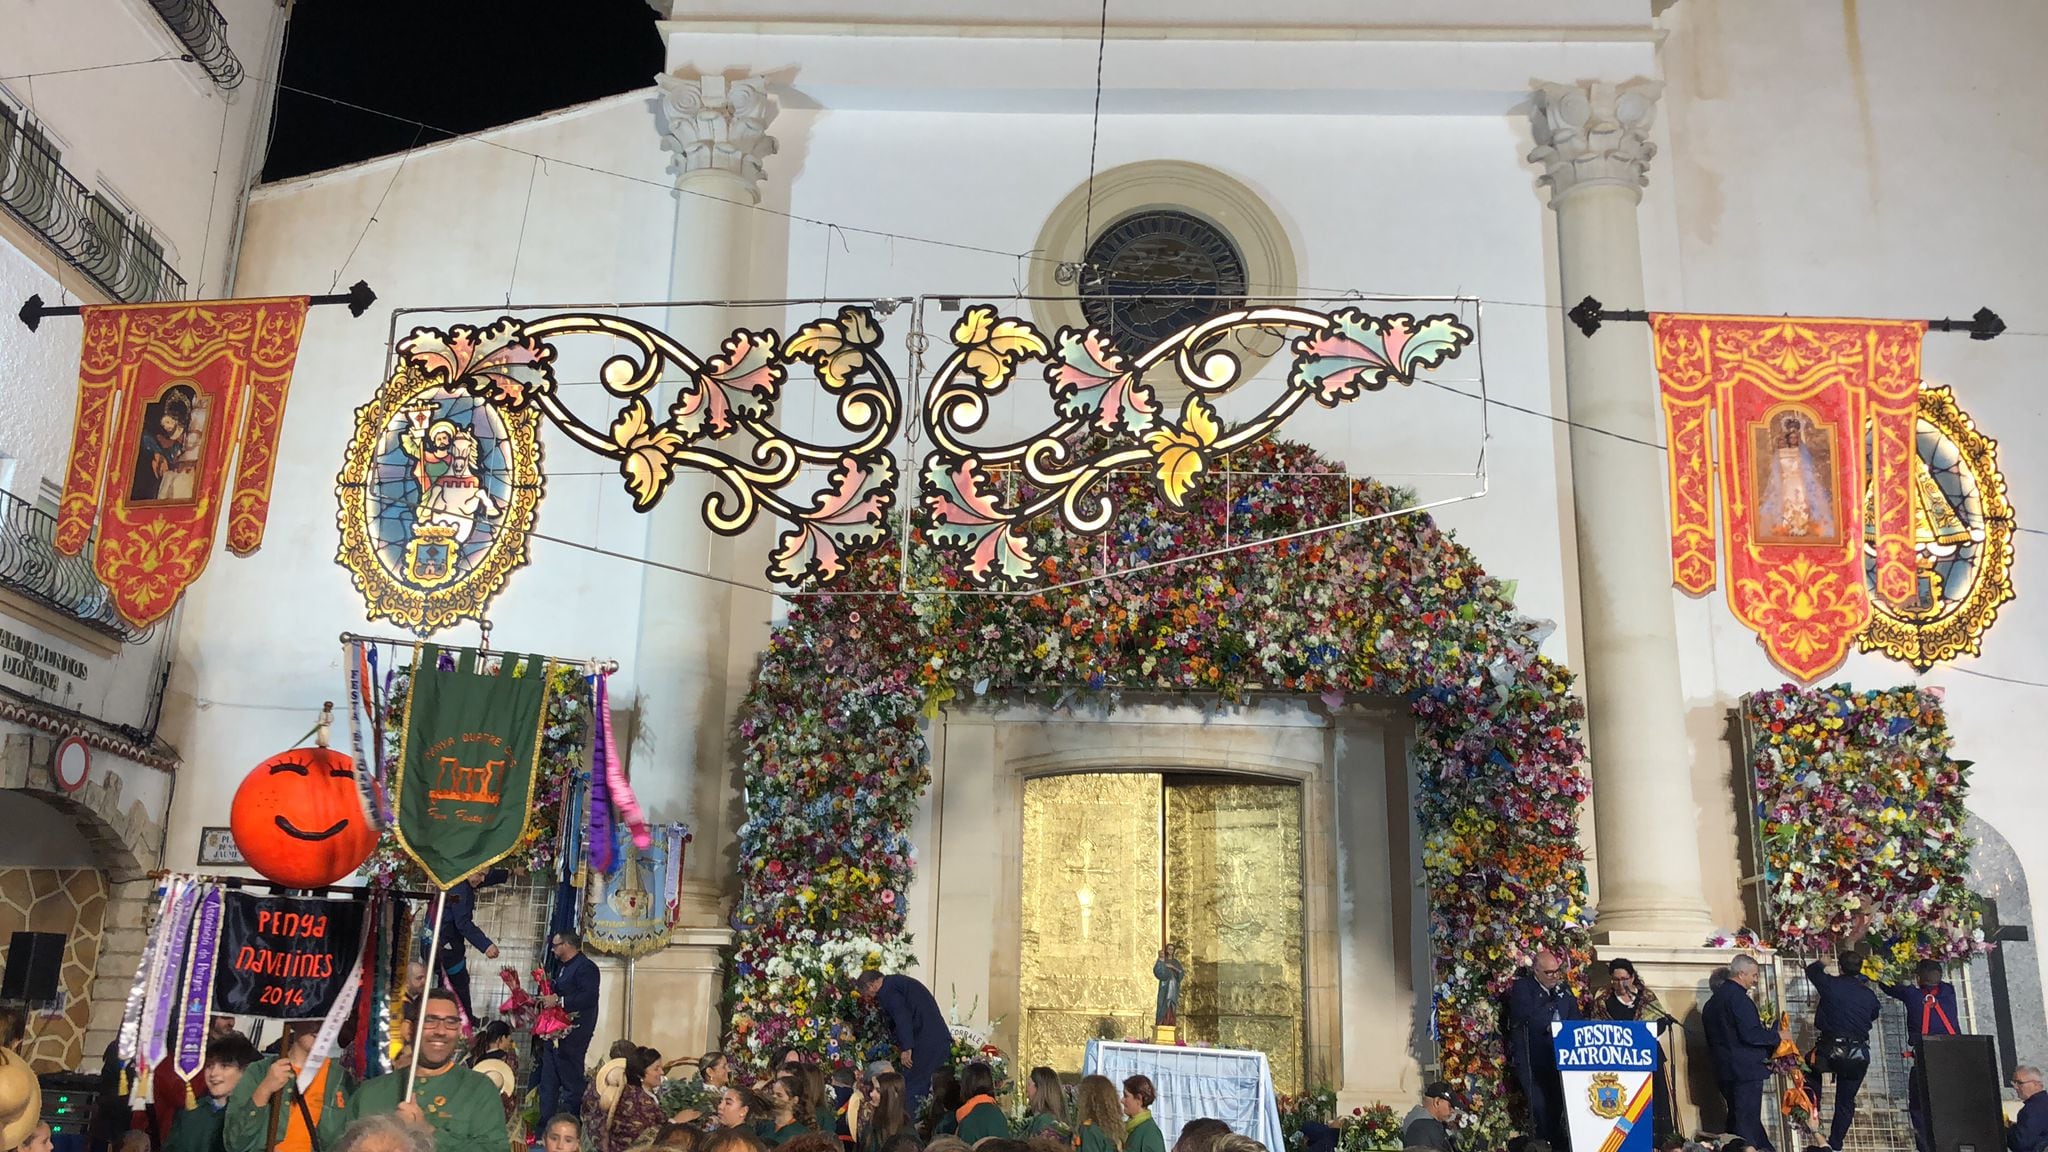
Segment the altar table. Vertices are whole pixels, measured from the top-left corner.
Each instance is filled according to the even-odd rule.
[[[1271,1152],[1286,1152],[1268,1060],[1261,1052],[1094,1040],[1087,1043],[1082,1074],[1102,1074],[1120,1087],[1124,1078],[1139,1073],[1151,1078],[1158,1095],[1150,1110],[1170,1149],[1177,1140],[1181,1128],[1191,1120],[1208,1116],[1226,1122],[1232,1131],[1259,1141]]]

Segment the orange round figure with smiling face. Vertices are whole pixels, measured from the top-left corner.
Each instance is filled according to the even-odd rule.
[[[377,834],[364,814],[351,758],[329,748],[294,748],[263,761],[250,772],[238,788],[231,807],[230,825],[233,838],[247,864],[265,877],[290,888],[316,888],[332,884],[357,869],[376,846]]]

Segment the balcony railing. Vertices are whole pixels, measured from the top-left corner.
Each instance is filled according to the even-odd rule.
[[[150,0],[164,22],[221,89],[234,89],[243,81],[242,64],[227,42],[227,21],[209,0]]]
[[[76,557],[61,554],[54,548],[55,517],[6,490],[0,490],[0,586],[63,614],[109,636],[133,645],[148,640],[154,628],[136,629],[115,614],[110,593],[94,573],[90,549]]]
[[[58,154],[33,122],[18,121],[13,110],[0,105],[0,205],[114,298],[127,304],[182,298],[186,283],[163,258],[162,243],[135,225],[117,203],[95,194],[61,165]]]

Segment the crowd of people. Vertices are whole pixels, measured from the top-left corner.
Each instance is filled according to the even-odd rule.
[[[159,1066],[145,1107],[130,1114],[127,1088],[103,1083],[103,1111],[94,1124],[93,1152],[529,1152],[881,1152],[1168,1152],[1151,1110],[1157,1092],[1148,1077],[1083,1076],[1071,1090],[1051,1067],[1034,1067],[1021,1087],[1022,1112],[1012,1116],[998,1097],[1007,1093],[989,1062],[952,1063],[951,1031],[927,988],[909,977],[863,972],[854,984],[894,1047],[887,1060],[831,1072],[797,1049],[784,1049],[767,1069],[745,1070],[723,1052],[666,1059],[656,1049],[621,1040],[591,1073],[583,1067],[595,1016],[596,972],[572,932],[551,941],[562,971],[554,1001],[571,1008],[577,1027],[542,1050],[541,1067],[524,1082],[512,1029],[502,1019],[471,1026],[458,989],[426,986],[425,969],[415,965],[407,992],[422,1008],[396,1039],[391,1072],[355,1082],[342,1055],[316,1054],[318,1021],[288,1022],[267,1054],[236,1031],[231,1017],[213,1019],[203,1070],[189,1082]],[[1607,986],[1588,997],[1569,987],[1562,958],[1543,951],[1510,988],[1504,1003],[1509,1060],[1527,1105],[1526,1123],[1509,1152],[1555,1152],[1571,1147],[1550,1025],[1580,1019],[1648,1021],[1661,1030],[1676,1023],[1627,959],[1606,962]],[[1936,962],[1921,964],[1914,984],[1872,987],[1859,952],[1845,946],[1832,973],[1818,960],[1805,969],[1816,995],[1815,1042],[1802,1056],[1803,1086],[1817,1106],[1824,1077],[1835,1080],[1834,1110],[1826,1140],[1806,1152],[1841,1152],[1855,1116],[1883,993],[1903,1002],[1909,1041],[1959,1032],[1956,992]],[[1714,1075],[1728,1108],[1729,1141],[1711,1152],[1775,1152],[1761,1117],[1763,1091],[1791,1037],[1788,1021],[1764,1022],[1752,994],[1763,974],[1753,957],[1736,955],[1703,1009],[1701,1021]],[[1428,1084],[1402,1126],[1408,1152],[1460,1152],[1454,1088],[1441,1081]],[[2021,1067],[2012,1083],[2023,1105],[2006,1138],[2008,1152],[2048,1152],[2048,1093],[2037,1068]],[[1204,1118],[1183,1125],[1173,1152],[1268,1152],[1219,1120]],[[1676,1133],[1668,1081],[1661,1065],[1654,1081],[1656,1147],[1662,1152],[1707,1152]],[[1920,1152],[1930,1152],[1925,1076],[1915,1062],[1911,1116]],[[25,1017],[0,1008],[0,1048],[20,1045]],[[1335,1133],[1313,1126],[1300,1152],[1335,1152]],[[51,1152],[45,1124],[16,1145],[22,1152]],[[528,1099],[544,1119],[529,1133]]]

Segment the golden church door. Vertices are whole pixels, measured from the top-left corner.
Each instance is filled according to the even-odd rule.
[[[1203,774],[1090,773],[1026,780],[1023,813],[1019,1043],[1022,1069],[1043,1064],[1065,1073],[1078,1072],[1087,1040],[1150,1037],[1158,985],[1151,972],[1163,940],[1171,942],[1187,972],[1178,1016],[1182,1038],[1194,1043],[1267,1052],[1278,1091],[1299,1090],[1303,1040],[1301,798],[1297,785]]]

